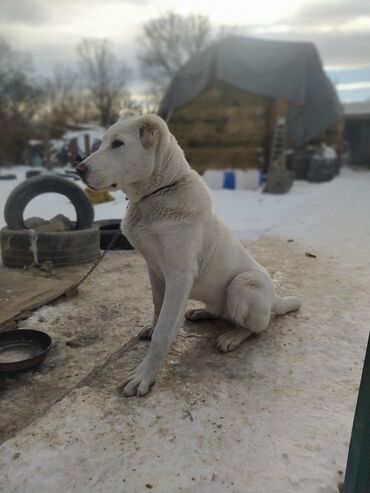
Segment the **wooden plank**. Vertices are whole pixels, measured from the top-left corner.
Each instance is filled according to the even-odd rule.
[[[344,493],[369,493],[370,489],[370,337],[369,337],[363,369],[354,419],[348,457],[344,487]]]
[[[49,303],[63,295],[73,287],[83,275],[86,270],[86,265],[81,269],[77,269],[71,274],[70,269],[58,269],[58,277],[46,277],[37,271],[33,272],[25,272],[18,270],[0,267],[1,282],[0,287],[0,331],[6,330],[14,326],[16,320],[29,317],[31,312],[44,305]]]

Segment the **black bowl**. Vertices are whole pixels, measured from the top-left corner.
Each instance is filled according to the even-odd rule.
[[[0,372],[10,372],[27,370],[35,366],[44,360],[52,345],[52,340],[49,335],[41,331],[26,329],[17,329],[0,332]]]

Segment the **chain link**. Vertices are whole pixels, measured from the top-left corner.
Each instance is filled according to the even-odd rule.
[[[70,289],[74,289],[72,290],[78,289],[78,288],[92,273],[104,258],[108,251],[110,251],[115,244],[117,240],[120,236],[122,234],[121,230],[117,230],[119,231],[116,231],[112,239],[107,248],[103,251],[99,257],[93,264],[79,282]]]

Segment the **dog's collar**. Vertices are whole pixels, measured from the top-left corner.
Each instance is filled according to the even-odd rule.
[[[174,183],[161,187],[148,194],[144,195],[141,199],[142,200],[151,196],[159,192],[170,188],[176,185],[179,182],[174,182]]]
[[[173,183],[159,188],[150,193],[143,196],[140,200],[140,201],[145,199],[159,192],[170,188],[176,185],[178,183],[177,181]],[[127,196],[126,199],[127,200],[128,200]]]

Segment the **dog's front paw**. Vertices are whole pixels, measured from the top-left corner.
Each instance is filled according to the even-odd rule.
[[[154,326],[152,325],[147,325],[149,326],[145,326],[138,334],[141,339],[148,339],[150,340],[152,336],[154,330]]]
[[[147,394],[151,387],[154,383],[156,374],[150,367],[144,359],[136,369],[129,373],[123,381],[118,385],[117,389],[120,393],[123,389],[123,394],[127,397],[133,396],[135,395],[139,396],[143,396]]]

